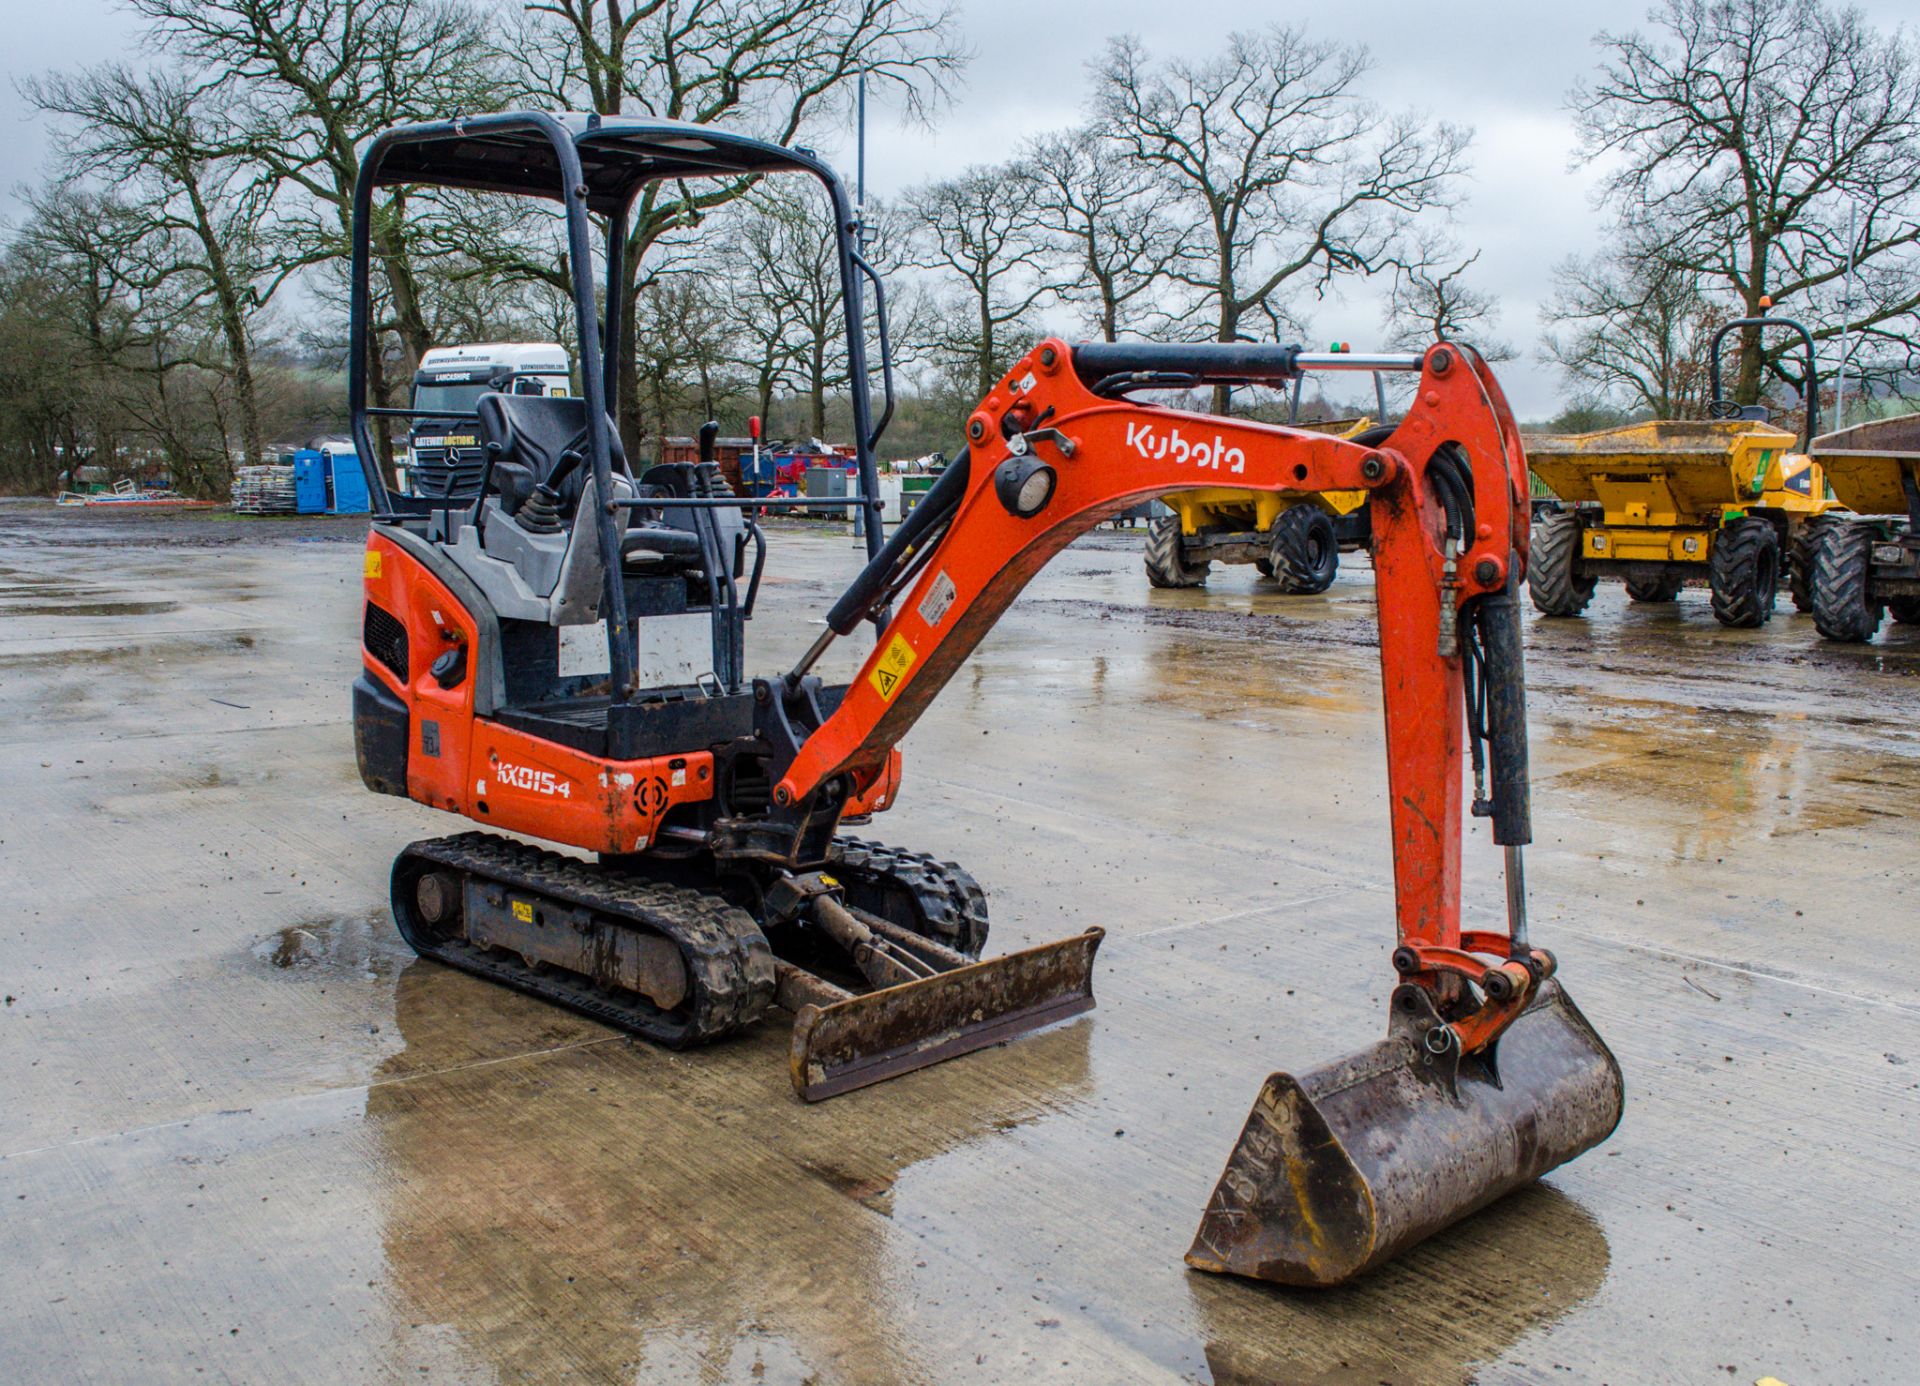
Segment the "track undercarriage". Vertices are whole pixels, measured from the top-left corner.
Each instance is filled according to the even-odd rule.
[[[837,839],[828,870],[802,874],[715,871],[712,860],[612,856],[597,864],[489,834],[472,832],[410,844],[393,866],[392,905],[401,933],[421,955],[582,1013],[671,1048],[689,1047],[742,1030],[776,1004],[794,1014],[793,1079],[802,1097],[820,1099],[984,1046],[1091,1009],[1091,961],[1101,930],[981,963],[988,928],[985,896],[971,875],[953,863],[853,838]]]

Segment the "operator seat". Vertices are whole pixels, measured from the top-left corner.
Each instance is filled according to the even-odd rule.
[[[562,521],[571,518],[591,470],[588,461],[587,402],[581,398],[487,393],[482,394],[475,404],[480,440],[492,464],[492,485],[502,497],[502,507],[509,515],[518,515],[542,485],[553,491],[552,519]],[[618,435],[609,419],[612,470],[618,475],[631,476]],[[536,503],[538,511],[550,507]]]

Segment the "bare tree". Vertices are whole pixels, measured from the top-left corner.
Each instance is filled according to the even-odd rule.
[[[1703,418],[1708,400],[1706,355],[1711,333],[1727,316],[1712,309],[1695,272],[1663,264],[1658,258],[1629,249],[1589,260],[1570,259],[1555,269],[1556,291],[1542,313],[1548,325],[1541,356],[1556,365],[1583,396],[1647,411],[1657,419]]]
[[[818,193],[787,183],[765,185],[738,205],[731,265],[730,333],[735,340],[736,355],[752,376],[761,416],[769,416],[776,393],[797,393],[808,402],[808,427],[814,437],[825,437],[827,395],[847,382],[845,340],[840,320],[842,298],[832,216]]]
[[[1878,35],[1855,9],[1837,10],[1815,0],[1664,0],[1652,14],[1655,33],[1600,34],[1603,63],[1595,79],[1572,92],[1583,159],[1615,163],[1603,197],[1652,258],[1737,303],[1743,316],[1759,315],[1765,297],[1800,313],[1820,339],[1835,338],[1846,328],[1906,354],[1920,337],[1920,49],[1907,34]],[[1770,372],[1802,390],[1785,340],[1747,330],[1734,398],[1753,404]],[[1858,266],[1860,297],[1848,312],[1838,303],[1850,260]],[[1846,228],[1857,215],[1857,232],[1849,242]]]
[[[273,191],[231,137],[232,121],[222,93],[197,89],[175,72],[138,73],[113,64],[75,76],[55,76],[25,84],[37,107],[75,121],[59,142],[78,172],[104,178],[136,217],[148,288],[171,281],[182,288],[189,306],[205,301],[214,309],[225,359],[210,358],[200,364],[230,376],[236,399],[242,448],[248,463],[259,463],[264,451],[252,339],[253,321],[285,278],[288,267],[273,264],[261,229]]]
[[[704,124],[723,122],[780,143],[792,143],[808,129],[842,111],[854,79],[864,73],[870,86],[919,111],[938,96],[937,82],[963,67],[953,8],[944,0],[590,0],[527,0],[525,30],[516,46],[528,94],[557,105],[613,114],[656,116]],[[624,255],[626,300],[633,305],[652,271],[645,262],[656,243],[747,192],[754,179],[649,185],[634,208]],[[637,447],[645,433],[638,349],[641,313],[621,314],[619,427],[628,447]]]
[[[1090,327],[1105,341],[1116,341],[1123,330],[1147,330],[1168,317],[1162,303],[1168,270],[1184,254],[1179,228],[1169,217],[1167,188],[1136,161],[1129,160],[1099,126],[1086,126],[1039,137],[1027,146],[1022,162],[1031,172],[1030,186],[1038,223],[1052,241],[1050,280],[1063,300],[1082,305]]]
[[[89,305],[82,289],[65,272],[69,267],[50,255],[30,224],[0,256],[0,480],[8,488],[42,495],[73,484],[72,472],[82,459],[81,437],[88,421],[89,353],[83,326]]]
[[[1231,35],[1225,54],[1205,62],[1153,61],[1137,38],[1113,39],[1096,68],[1095,111],[1125,153],[1164,183],[1175,199],[1192,263],[1173,265],[1173,276],[1196,292],[1194,323],[1220,342],[1246,339],[1250,325],[1272,334],[1292,329],[1291,298],[1300,289],[1322,294],[1337,276],[1371,274],[1406,263],[1414,248],[1414,220],[1419,213],[1451,207],[1470,134],[1449,124],[1432,125],[1415,113],[1384,114],[1357,92],[1369,64],[1365,50],[1310,40],[1301,29],[1276,27],[1258,33]],[[1215,390],[1215,409],[1226,411],[1225,387]]]
[[[1466,275],[1480,257],[1479,251],[1452,264],[1436,246],[1410,264],[1397,269],[1384,317],[1390,346],[1407,351],[1423,351],[1436,340],[1451,340],[1473,345],[1487,361],[1510,361],[1516,354],[1510,343],[1490,336],[1500,316],[1493,296],[1470,283]]]
[[[914,189],[904,196],[916,233],[910,265],[934,273],[954,304],[939,329],[933,350],[980,398],[991,390],[1005,370],[1013,346],[1030,332],[1033,315],[1053,291],[1044,272],[1048,249],[1034,196],[1035,174],[1025,163],[970,167],[955,178]]]
[[[114,475],[149,476],[163,468],[180,489],[200,495],[222,495],[229,480],[234,421],[233,377],[221,355],[221,329],[204,284],[177,271],[175,237],[156,234],[149,209],[65,182],[29,195],[31,214],[14,247],[34,267],[18,287],[41,312],[19,323],[40,333],[38,348],[65,368],[58,386],[71,400],[57,414],[65,435],[57,440],[68,472],[85,463]]]
[[[210,73],[209,84],[234,84],[246,98],[231,103],[236,126],[229,136],[281,191],[306,197],[293,203],[283,254],[289,265],[314,264],[342,255],[347,244],[361,148],[372,135],[394,124],[498,108],[507,92],[498,75],[486,12],[457,0],[127,0],[149,23],[159,45],[184,63]],[[401,345],[400,363],[408,376],[433,339],[415,275],[403,190],[397,190],[377,208],[371,237],[385,291],[369,351],[375,400],[387,399],[390,362],[382,339],[390,331]]]

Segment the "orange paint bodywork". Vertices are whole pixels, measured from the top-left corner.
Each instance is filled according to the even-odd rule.
[[[947,534],[884,631],[837,712],[810,736],[776,793],[779,802],[799,802],[839,773],[867,774],[902,736],[1033,576],[1074,538],[1140,500],[1205,483],[1282,493],[1358,489],[1370,491],[1382,664],[1399,939],[1420,954],[1428,977],[1448,971],[1476,981],[1489,964],[1470,955],[1464,939],[1483,945],[1505,935],[1461,932],[1460,882],[1465,734],[1462,660],[1439,653],[1446,571],[1444,510],[1424,479],[1425,464],[1444,443],[1462,447],[1473,462],[1476,529],[1454,563],[1454,605],[1503,588],[1515,563],[1524,574],[1530,517],[1526,462],[1512,414],[1489,369],[1471,350],[1443,343],[1428,351],[1412,405],[1390,437],[1374,448],[1321,433],[1096,396],[1073,372],[1069,345],[1050,339],[1023,357],[970,421],[972,475]],[[1015,433],[1044,425],[1066,436],[1071,452],[1049,437],[1031,445],[1059,476],[1052,498],[1035,518],[1021,519],[999,502],[994,470],[1015,454],[1006,437],[1010,415]],[[1491,1007],[1462,1037],[1470,1049],[1486,1044],[1519,1011],[1524,995],[1511,1006]]]
[[[474,671],[450,689],[442,689],[430,671],[434,658],[449,648],[478,641],[475,620],[447,588],[377,529],[368,538],[365,598],[403,621],[408,633],[410,675],[404,684],[371,655],[362,655],[367,673],[395,691],[409,706],[408,792],[412,799],[492,826],[597,852],[633,852],[648,846],[671,807],[711,799],[714,791],[712,755],[703,750],[630,761],[606,760],[524,733],[474,714]],[[427,753],[428,736],[437,737],[438,755]]]

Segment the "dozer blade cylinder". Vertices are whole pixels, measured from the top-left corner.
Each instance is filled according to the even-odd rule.
[[[1091,965],[1105,931],[1094,927],[1083,934],[824,1005],[806,1004],[796,1014],[791,1047],[791,1069],[795,1090],[808,1101],[820,1100],[995,1044],[1093,1009]]]
[[[1605,1140],[1619,1120],[1623,1102],[1622,1073],[1608,1048],[1557,983],[1547,979],[1533,1002],[1500,1037],[1491,1060],[1437,1042],[1446,1031],[1423,988],[1406,984],[1394,992],[1388,1040],[1297,1078],[1281,1072],[1268,1078],[1219,1181],[1186,1261],[1195,1268],[1300,1286],[1339,1285]]]

